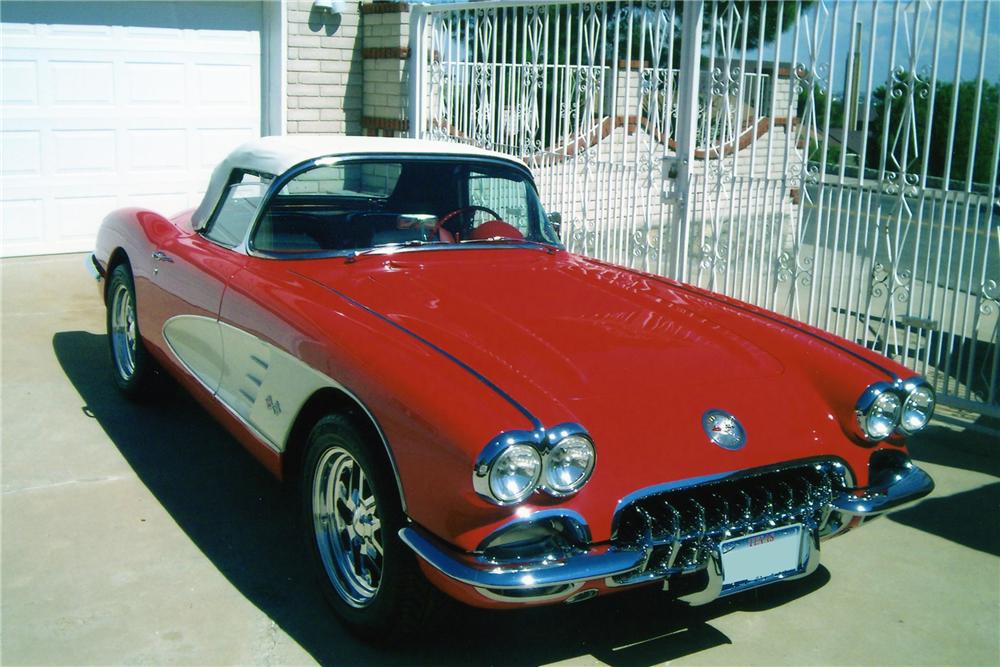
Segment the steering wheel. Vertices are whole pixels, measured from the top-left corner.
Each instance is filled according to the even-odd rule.
[[[445,223],[449,222],[453,218],[457,216],[476,211],[483,211],[493,216],[497,220],[502,220],[502,217],[495,211],[485,206],[477,205],[468,205],[451,211],[440,218],[437,224],[437,229],[439,230],[444,227]]]

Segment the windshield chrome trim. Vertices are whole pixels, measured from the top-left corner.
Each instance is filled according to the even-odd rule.
[[[241,243],[231,249],[249,256],[267,259],[311,259],[344,256],[349,256],[359,249],[313,253],[279,253],[260,251],[253,247],[252,240],[263,215],[269,206],[272,200],[285,185],[299,175],[317,167],[369,160],[385,162],[401,160],[434,161],[454,161],[503,166],[520,171],[540,202],[540,197],[531,172],[527,166],[513,159],[509,160],[493,157],[442,153],[438,154],[418,153],[348,153],[340,155],[318,156],[293,166],[273,179]],[[541,243],[539,247],[565,248],[560,243],[547,246]],[[426,250],[434,246],[407,248],[405,250]],[[507,246],[496,244],[475,244],[495,248]],[[446,247],[461,246],[460,244],[441,244]],[[527,244],[519,244],[510,246],[523,248]],[[372,246],[361,250],[375,249],[380,246]],[[394,248],[399,244],[394,244],[385,248]]]

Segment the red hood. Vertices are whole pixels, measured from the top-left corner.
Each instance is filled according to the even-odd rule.
[[[477,248],[407,252],[364,256],[351,265],[325,261],[296,263],[295,271],[339,291],[453,355],[504,390],[548,427],[563,422],[580,422],[593,435],[598,447],[598,464],[592,481],[581,493],[609,509],[623,494],[641,486],[827,453],[843,447],[844,437],[832,411],[797,366],[795,331],[662,281],[562,252]],[[702,431],[702,414],[713,407],[734,413],[747,430],[747,446],[737,452],[713,446]],[[498,430],[528,428],[527,424],[498,424]],[[484,443],[469,443],[469,456],[474,458]],[[615,479],[598,480],[616,470]]]

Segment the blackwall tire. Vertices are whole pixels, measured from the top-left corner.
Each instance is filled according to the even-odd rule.
[[[155,365],[143,343],[139,326],[133,277],[128,263],[121,263],[114,267],[108,279],[106,325],[112,364],[112,374],[115,384],[126,397],[133,400],[145,397],[151,391],[154,379]]]
[[[438,596],[419,570],[414,555],[397,535],[405,520],[392,472],[380,451],[368,445],[348,418],[333,414],[320,420],[309,434],[300,480],[301,522],[314,575],[328,603],[351,630],[362,637],[382,640],[394,636],[412,636],[429,618]]]

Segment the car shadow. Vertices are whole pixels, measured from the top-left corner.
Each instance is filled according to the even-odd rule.
[[[1000,439],[967,430],[956,430],[933,422],[927,429],[909,438],[907,445],[912,457],[916,460],[1000,477]],[[980,416],[976,423],[987,429],[994,431],[1000,430],[1000,421],[994,418]]]
[[[914,507],[890,513],[888,519],[933,534],[961,545],[1000,557],[1000,527],[991,511],[1000,506],[1000,481],[974,489],[946,496],[932,495]],[[920,463],[924,462],[1000,477],[1000,441],[987,434],[966,429],[958,430],[933,423],[924,431],[910,438],[908,447],[913,458]],[[998,423],[995,418],[980,416],[976,422],[981,428],[996,431]]]
[[[174,382],[165,382],[154,403],[136,404],[125,400],[111,384],[106,336],[79,331],[57,332],[51,342],[61,367],[84,401],[81,409],[100,424],[116,448],[161,505],[225,578],[319,663],[403,665],[418,663],[448,665],[493,664],[531,665],[566,660],[589,654],[612,666],[652,665],[732,642],[709,622],[734,611],[764,611],[824,587],[831,577],[822,566],[813,576],[722,599],[696,609],[675,601],[653,588],[600,598],[578,604],[491,613],[447,603],[436,628],[429,628],[414,645],[403,647],[373,646],[355,639],[337,623],[310,577],[294,518],[294,496],[268,474]]]

